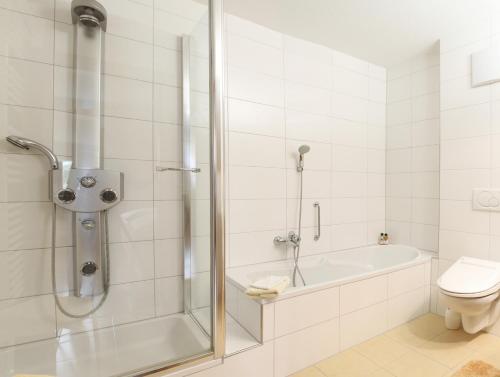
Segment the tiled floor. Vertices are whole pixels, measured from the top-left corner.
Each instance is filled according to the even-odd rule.
[[[340,353],[311,367],[293,375],[293,377],[432,377],[445,377],[450,376],[470,360],[482,360],[500,368],[500,337],[484,333],[473,335],[467,334],[461,330],[455,331],[446,329],[442,317],[432,314],[427,314],[415,320]]]

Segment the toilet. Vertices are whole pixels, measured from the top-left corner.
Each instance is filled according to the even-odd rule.
[[[499,301],[500,289],[500,263],[468,257],[462,257],[457,261],[438,279],[437,283],[440,289],[440,298],[447,308],[445,318],[445,324],[448,329],[458,329],[461,325],[467,333],[474,334],[494,324],[500,316],[500,305]]]

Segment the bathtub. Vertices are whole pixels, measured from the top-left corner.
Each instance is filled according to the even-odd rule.
[[[306,286],[289,287],[277,297],[271,300],[253,300],[245,295],[245,288],[254,281],[269,275],[291,276],[293,272],[293,262],[289,260],[228,269],[226,276],[226,311],[261,343],[273,342],[275,355],[275,377],[285,377],[332,355],[380,334],[428,312],[430,307],[431,255],[409,246],[399,245],[371,246],[313,256],[302,257],[299,262]]]
[[[288,287],[276,300],[282,299],[301,294],[307,291],[311,291],[363,279],[410,266],[425,263],[430,261],[431,256],[414,247],[402,245],[380,245],[353,249],[314,256],[300,257],[299,266],[306,283],[305,287],[297,276],[297,287]],[[243,290],[256,280],[272,275],[279,276],[289,276],[291,280],[294,267],[292,260],[280,261],[230,269],[227,272],[228,281]]]

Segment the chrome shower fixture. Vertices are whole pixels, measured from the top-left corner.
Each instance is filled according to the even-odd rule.
[[[97,27],[101,27],[103,31],[106,31],[107,21],[107,13],[105,9],[101,4],[94,0],[73,0],[72,5],[72,20],[75,25],[78,22],[87,27],[93,28]]]
[[[52,170],[56,170],[59,169],[59,162],[56,156],[50,149],[39,143],[35,141],[25,138],[17,136],[11,135],[5,138],[10,143],[22,149],[28,150],[32,149],[41,152],[49,161]]]
[[[304,154],[308,153],[310,150],[310,146],[308,145],[301,145],[298,149],[299,154],[299,158],[298,162],[297,169],[298,172],[302,172],[304,168]]]

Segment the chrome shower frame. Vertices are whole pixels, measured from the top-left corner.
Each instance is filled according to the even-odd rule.
[[[210,69],[209,91],[210,99],[210,189],[211,257],[210,261],[211,279],[211,304],[212,316],[211,329],[212,351],[204,354],[194,356],[167,366],[158,366],[142,373],[129,374],[131,376],[143,376],[162,375],[161,373],[180,370],[223,358],[225,354],[226,321],[225,303],[225,155],[224,116],[225,112],[224,97],[224,61],[223,38],[223,0],[209,0],[210,56],[209,55]]]

